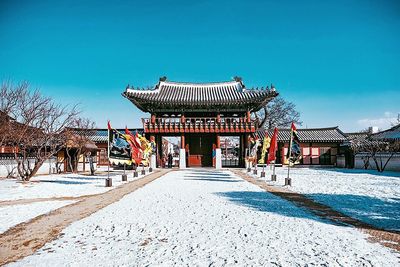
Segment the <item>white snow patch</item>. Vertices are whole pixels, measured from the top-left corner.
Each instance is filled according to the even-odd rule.
[[[347,215],[373,225],[380,228],[396,230],[400,231],[400,173],[387,171],[382,173],[373,170],[369,170],[330,168],[303,168],[295,167],[290,169],[290,176],[292,179],[292,186],[288,189],[300,193]],[[287,176],[287,167],[276,168],[277,182],[271,182],[270,178],[272,171],[269,167],[265,168],[267,183],[276,186],[284,186],[284,180]],[[258,167],[258,178],[262,169]]]
[[[0,234],[6,231],[12,227],[16,225],[30,220],[40,215],[45,214],[51,211],[70,204],[74,203],[76,201],[46,201],[42,202],[38,202],[29,204],[14,205],[0,207]]]
[[[34,254],[9,266],[55,266],[59,265],[76,266],[250,266],[300,266],[311,265],[334,266],[395,266],[400,263],[398,254],[376,243],[371,243],[366,240],[366,236],[354,228],[333,225],[278,197],[264,191],[258,187],[243,180],[226,171],[185,170],[177,172],[171,172],[88,217],[72,224],[63,231],[64,236],[46,245]]]
[[[107,178],[107,174],[97,175],[91,176],[79,174],[58,174],[33,177],[29,182],[21,182],[20,180],[12,179],[0,179],[0,201],[23,199],[43,198],[62,197],[74,197],[102,193],[112,189],[126,182],[122,182],[121,176],[124,171],[114,171],[109,174],[112,179],[113,187],[105,187],[105,179]],[[142,177],[139,172],[139,178],[133,178],[133,174],[132,171],[126,171],[128,178],[128,182]]]

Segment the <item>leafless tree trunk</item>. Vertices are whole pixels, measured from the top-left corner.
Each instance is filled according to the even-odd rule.
[[[369,166],[369,160],[371,159],[374,161],[377,172],[383,172],[394,155],[395,153],[400,151],[400,141],[387,142],[389,141],[371,140],[371,133],[366,133],[364,130],[365,137],[351,140],[351,148],[355,154],[361,153],[365,153],[365,156],[363,156],[364,167],[366,170]],[[386,161],[382,156],[387,156]]]
[[[8,100],[2,99],[1,106],[3,114],[1,130],[6,134],[2,138],[2,145],[7,144],[11,146],[15,161],[17,162],[17,169],[18,173],[23,180],[28,180],[35,175],[44,162],[54,155],[62,148],[65,143],[64,129],[70,126],[72,122],[76,119],[78,112],[76,106],[71,108],[57,104],[50,98],[42,96],[38,91],[31,92],[27,83],[14,86],[8,83],[2,86],[1,94],[8,96]]]
[[[71,125],[72,127],[66,129],[65,132],[67,138],[65,147],[66,153],[69,159],[69,165],[72,172],[77,172],[78,168],[79,160],[80,156],[87,152],[86,147],[88,144],[93,143],[90,139],[94,132],[94,126],[95,128],[94,122],[86,118],[76,118]],[[71,163],[74,162],[74,164]]]
[[[271,101],[259,111],[255,113],[256,118],[260,119],[260,128],[272,129],[275,127],[290,127],[291,123],[293,122],[301,125],[302,123],[300,120],[300,113],[296,109],[295,104],[291,102],[285,101],[282,97],[278,96]]]

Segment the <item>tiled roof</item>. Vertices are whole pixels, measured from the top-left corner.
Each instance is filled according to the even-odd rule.
[[[160,81],[153,89],[137,89],[127,88],[123,95],[143,111],[147,112],[168,111],[168,110],[175,111],[191,109],[199,111],[205,110],[209,111],[224,110],[236,111],[257,110],[273,98],[278,95],[274,88],[272,90],[268,89],[246,89],[241,80],[216,83],[185,83],[165,81]]]
[[[108,142],[108,129],[96,129],[92,131],[90,131],[90,140],[96,143],[104,143]],[[139,134],[143,134],[143,129],[128,129],[133,133],[135,133],[135,131],[138,131]],[[123,133],[125,132],[125,129],[116,129],[119,131]]]
[[[375,140],[380,140],[389,141],[400,140],[400,124],[398,125],[393,127],[387,130],[376,133],[371,136],[372,139]]]
[[[370,133],[368,132],[359,132],[357,133],[345,133],[345,137],[346,136],[348,140],[345,145],[353,147],[353,148],[369,146],[376,146],[384,144],[386,144],[385,142],[374,140],[370,138]]]
[[[297,129],[298,135],[301,142],[343,142],[347,141],[347,139],[342,131],[337,127],[331,127],[329,128],[321,128],[301,129]],[[289,142],[290,136],[290,129],[278,129],[278,142]],[[261,129],[257,131],[257,136],[260,138],[264,138],[265,134],[265,130]],[[272,137],[273,133],[273,130],[267,130],[268,136]]]

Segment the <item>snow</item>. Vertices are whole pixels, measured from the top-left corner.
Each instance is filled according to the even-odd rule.
[[[40,215],[45,214],[51,211],[59,208],[63,206],[68,205],[76,201],[45,201],[43,202],[39,202],[28,204],[20,205],[16,205],[6,206],[0,207],[0,234],[6,231],[12,227],[16,225],[30,220]]]
[[[65,266],[246,266],[299,266],[312,265],[335,266],[397,266],[400,262],[399,254],[377,243],[368,242],[365,235],[354,228],[334,225],[315,216],[285,200],[264,191],[258,187],[243,180],[227,171],[190,170],[171,172],[88,217],[72,224],[63,231],[60,238],[47,244],[34,254],[9,266],[56,266],[61,264]]]
[[[372,170],[347,169],[333,168],[303,168],[295,167],[290,169],[290,176],[292,179],[292,185],[289,189],[296,192],[301,193],[315,200],[347,215],[365,222],[380,228],[396,230],[400,231],[400,173],[396,172],[386,172],[382,173]],[[269,167],[265,169],[266,173],[266,180],[268,184],[279,186],[284,185],[284,180],[287,175],[287,168],[276,168],[276,173],[278,177],[277,182],[271,182],[270,178],[272,171]],[[260,176],[261,168],[258,168],[258,176]]]
[[[105,192],[127,182],[122,182],[121,174],[124,172],[122,171],[114,171],[110,172],[110,176],[112,179],[113,187],[105,187],[105,178],[107,178],[107,173],[97,174],[93,176],[80,174],[59,174],[35,176],[28,182],[21,182],[20,180],[12,179],[0,179],[0,201],[23,199],[45,198],[60,197],[76,197],[86,195],[97,194]],[[126,171],[128,178],[128,182],[142,177],[139,170],[139,178],[133,178],[132,171]]]

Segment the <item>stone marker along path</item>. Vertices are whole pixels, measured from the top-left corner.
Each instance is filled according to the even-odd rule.
[[[301,194],[289,190],[288,188],[276,187],[266,184],[265,180],[260,179],[256,179],[239,170],[231,170],[236,174],[247,181],[258,186],[266,191],[290,201],[299,206],[307,209],[316,215],[324,219],[328,219],[340,225],[351,225],[370,235],[372,240],[380,243],[385,246],[392,248],[400,252],[400,233],[376,228],[376,227],[353,218],[334,210],[328,206],[317,202]]]
[[[169,170],[159,170],[140,179],[132,181],[126,184],[122,185],[104,193],[100,194],[83,197],[81,201],[58,209],[46,214],[37,217],[30,221],[18,225],[0,235],[0,266],[32,254],[48,242],[57,238],[62,230],[74,221],[78,221],[103,208],[119,200],[126,195],[149,183],[165,174]]]

